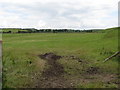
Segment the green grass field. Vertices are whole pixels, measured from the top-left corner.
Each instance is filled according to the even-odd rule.
[[[74,56],[80,58],[84,63],[79,63],[78,61],[71,58],[66,58],[68,57],[61,58],[58,62],[62,64],[66,73],[65,72],[64,77],[69,81],[74,83],[74,87],[79,88],[117,88],[117,84],[113,82],[117,82],[116,75],[118,72],[118,62],[117,58],[113,58],[107,62],[103,63],[104,59],[110,56],[115,53],[118,49],[118,32],[117,28],[115,28],[111,29],[105,30],[105,33],[100,33],[102,32],[96,33],[40,33],[20,34],[3,34],[3,87],[6,88],[12,88],[31,87],[35,87],[36,78],[39,77],[40,79],[42,71],[44,71],[47,66],[46,65],[46,61],[42,59],[39,58],[38,55],[51,52],[62,56]],[[91,67],[98,67],[97,74],[89,74],[85,72]]]

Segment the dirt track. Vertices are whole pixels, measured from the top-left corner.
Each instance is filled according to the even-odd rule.
[[[37,88],[69,88],[73,86],[71,85],[70,85],[68,81],[64,78],[63,74],[65,73],[64,70],[63,66],[56,61],[58,60],[62,57],[60,56],[58,56],[52,53],[47,53],[43,55],[39,55],[39,57],[45,60],[47,60],[48,65],[50,65],[50,67],[43,72],[42,75],[42,76],[39,82],[38,83]]]

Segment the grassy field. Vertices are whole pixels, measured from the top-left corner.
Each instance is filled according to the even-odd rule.
[[[2,34],[0,34],[0,40],[2,40]]]
[[[47,61],[40,58],[37,56],[39,55],[52,52],[53,53],[57,55],[64,56],[64,57],[59,60],[58,63],[60,63],[64,68],[64,73],[65,71],[64,77],[69,82],[73,84],[73,87],[80,88],[117,88],[117,84],[116,84],[118,75],[116,76],[118,72],[118,62],[117,58],[114,58],[104,63],[103,64],[104,59],[110,56],[115,53],[118,49],[118,37],[117,32],[118,34],[117,28],[112,28],[114,29],[106,29],[104,33],[98,32],[100,33],[41,33],[19,34],[3,34],[3,87],[6,88],[18,88],[25,87],[23,88],[31,87],[35,87],[36,84],[40,77],[42,77],[42,72],[48,68]],[[78,62],[78,60],[70,57],[76,57],[83,61],[82,62]],[[95,69],[91,69],[91,67],[93,68]]]

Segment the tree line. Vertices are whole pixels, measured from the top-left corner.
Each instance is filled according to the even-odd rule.
[[[72,33],[76,32],[74,33],[84,32],[88,32],[89,33],[98,31],[100,30],[80,30],[66,29],[38,29],[40,30],[36,29],[19,29],[16,31],[13,30],[15,29],[11,29],[5,30],[3,29],[2,33]]]

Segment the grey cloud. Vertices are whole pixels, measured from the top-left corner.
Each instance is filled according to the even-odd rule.
[[[86,18],[88,18],[88,22],[89,22],[89,18],[94,17],[91,15],[95,14],[94,11],[106,10],[110,11],[110,8],[112,7],[107,6],[103,6],[103,5],[97,8],[96,6],[91,6],[78,4],[77,2],[75,3],[61,3],[53,2],[45,3],[35,2],[31,4],[17,3],[0,3],[0,9],[7,13],[6,16],[8,16],[8,17],[13,15],[13,17],[14,19],[14,16],[18,16],[19,20],[17,20],[22,22],[21,23],[32,25],[36,25],[40,20],[44,22],[45,22],[45,27],[58,27],[62,28],[66,27],[77,28],[82,27],[86,28],[91,27],[88,25],[87,27],[84,22],[84,25],[83,23]],[[98,17],[102,20],[104,18]],[[19,25],[20,23],[20,22],[18,23]],[[106,13],[107,15],[107,12]]]

